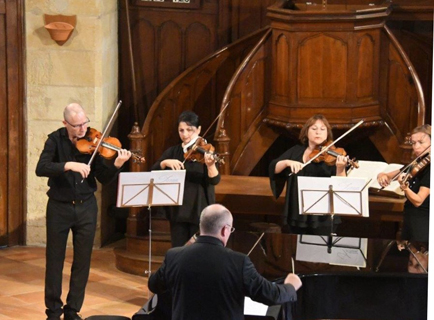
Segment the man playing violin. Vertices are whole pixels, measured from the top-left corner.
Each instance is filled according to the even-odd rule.
[[[216,163],[216,159],[212,154],[204,153],[202,162],[184,158],[194,146],[199,137],[201,129],[198,116],[193,111],[183,111],[178,119],[178,134],[182,143],[171,147],[164,151],[162,155],[152,167],[151,170],[186,170],[185,186],[183,202],[183,206],[176,206],[164,207],[166,217],[170,220],[171,235],[172,247],[183,246],[198,230],[200,213],[207,205],[215,203],[215,195],[214,186],[218,184],[220,180],[220,175]]]
[[[304,215],[299,214],[299,205],[297,176],[325,177],[338,176],[346,176],[346,169],[348,157],[339,155],[331,166],[323,162],[312,162],[306,165],[310,159],[310,155],[315,152],[318,146],[333,140],[331,127],[326,118],[322,114],[317,114],[307,120],[300,132],[299,139],[302,144],[293,146],[279,157],[271,162],[269,166],[269,173],[271,188],[274,196],[278,198],[282,192],[286,182],[286,195],[284,211],[285,223],[284,229],[288,229],[289,233],[306,234],[314,234],[325,235],[330,234],[331,220],[329,215],[320,216]],[[339,216],[334,218],[334,225],[339,224],[341,220]]]
[[[63,127],[49,134],[36,167],[36,175],[47,177],[49,189],[47,193],[49,198],[46,211],[46,262],[45,285],[45,300],[47,319],[58,320],[64,313],[64,320],[75,320],[82,319],[78,313],[82,306],[89,274],[91,256],[97,221],[97,214],[98,208],[94,193],[97,189],[96,179],[101,183],[106,184],[114,179],[131,156],[129,151],[121,149],[113,163],[107,165],[100,155],[95,157],[93,163],[89,166],[91,155],[80,153],[76,147],[77,140],[85,136],[88,129],[89,120],[81,106],[76,103],[70,103],[64,110]],[[74,252],[71,273],[69,290],[65,305],[61,299],[62,287],[62,275],[69,231],[72,231],[73,248]]]
[[[430,184],[430,161],[425,161],[431,158],[430,157],[431,133],[431,126],[426,124],[413,129],[410,140],[415,157],[421,157],[426,163],[425,167],[421,168],[415,176],[408,179],[407,174],[398,170],[386,173],[382,173],[378,174],[377,179],[379,184],[384,187],[390,184],[393,178],[398,175],[398,179],[407,199],[404,208],[404,218],[403,227],[401,235],[401,240],[419,241],[427,243],[429,238],[429,206]],[[409,167],[410,174],[413,168]],[[427,155],[425,160],[423,156]]]

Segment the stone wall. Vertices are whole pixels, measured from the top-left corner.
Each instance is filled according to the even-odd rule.
[[[117,103],[118,81],[117,0],[25,0],[26,54],[26,95],[27,117],[27,215],[27,245],[45,245],[45,211],[47,199],[46,192],[48,190],[46,178],[35,177],[35,167],[48,134],[62,126],[63,110],[68,103],[77,102],[83,106],[91,121],[90,125],[102,131]],[[76,26],[71,36],[66,43],[60,45],[53,41],[44,26],[44,14],[55,15],[77,16]],[[100,230],[101,218],[100,210],[95,245],[99,246],[101,242]],[[96,194],[101,204],[101,190]]]

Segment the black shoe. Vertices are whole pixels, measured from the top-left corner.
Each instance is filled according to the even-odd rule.
[[[83,320],[83,319],[77,312],[70,310],[66,311],[65,310],[64,316],[64,320]]]
[[[61,320],[60,316],[50,316],[46,318],[48,319],[46,320]]]

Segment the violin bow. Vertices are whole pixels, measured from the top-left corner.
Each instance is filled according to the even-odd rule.
[[[336,143],[347,135],[359,126],[364,122],[364,120],[360,120],[360,121],[346,132],[340,136],[340,137],[335,140],[329,145],[321,150],[318,154],[311,158],[308,162],[304,163],[301,169],[299,170],[301,170],[308,165],[317,158],[328,150]],[[293,174],[292,172],[287,176],[291,176]]]
[[[137,94],[137,88],[134,63],[134,58],[132,42],[132,36],[130,20],[129,11],[129,0],[125,0],[126,21],[127,23],[128,40],[129,50],[130,65],[131,71],[132,89],[133,93],[133,98],[134,108],[133,108],[135,115],[136,120],[139,121],[138,103]]]
[[[424,149],[422,153],[411,162],[399,171],[391,180],[392,181],[394,181],[403,173],[421,159],[425,157],[426,155],[430,153],[430,151],[426,151],[432,146],[430,145],[425,149]],[[382,188],[384,188],[383,186]]]
[[[117,105],[110,119],[101,135],[101,136],[96,146],[95,150],[92,155],[88,163],[88,164],[90,167],[95,157],[98,152],[100,146],[107,133],[111,127],[112,123],[115,118],[120,107],[122,103],[122,101],[120,100]]]

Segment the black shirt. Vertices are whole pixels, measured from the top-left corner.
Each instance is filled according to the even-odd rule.
[[[276,199],[280,196],[286,184],[286,194],[284,212],[285,223],[297,227],[304,228],[309,227],[314,228],[330,226],[331,220],[329,215],[301,215],[299,212],[298,185],[297,176],[324,177],[336,176],[336,166],[329,166],[322,162],[318,163],[312,162],[295,175],[289,175],[292,170],[288,167],[278,174],[275,173],[275,168],[278,162],[282,160],[293,160],[303,163],[303,155],[307,147],[303,145],[295,145],[284,153],[278,158],[272,161],[269,166],[269,172],[270,184],[273,194]],[[338,224],[342,221],[339,216],[334,216],[334,224]]]
[[[102,184],[108,183],[115,178],[120,170],[113,165],[109,166],[105,165],[104,160],[101,156],[97,155],[92,163],[89,176],[84,180],[79,172],[68,171],[64,172],[64,167],[66,163],[71,161],[84,163],[88,163],[91,157],[89,154],[81,154],[69,138],[66,128],[61,128],[56,131],[48,135],[48,138],[45,143],[44,148],[40,156],[36,169],[36,175],[48,177],[48,185],[50,188],[47,193],[50,199],[67,202],[89,199],[97,189],[97,184],[95,178]]]
[[[208,175],[208,170],[206,165],[202,163],[191,161],[185,161],[184,166],[186,173],[183,202],[183,206],[176,206],[164,207],[167,218],[174,222],[185,222],[194,224],[198,224],[201,211],[207,206],[215,203],[215,190],[214,186],[219,183],[221,178],[220,173],[216,176],[211,178]],[[167,159],[176,159],[182,162],[184,161],[184,152],[181,144],[178,144],[167,149],[152,167],[151,170],[161,170],[161,162]],[[166,170],[171,170],[170,168],[166,168]]]

